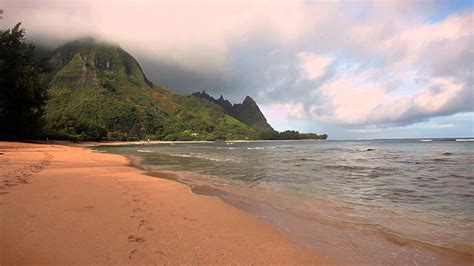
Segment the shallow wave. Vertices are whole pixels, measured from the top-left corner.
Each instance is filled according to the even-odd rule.
[[[357,171],[357,170],[361,171],[380,170],[392,170],[390,169],[381,169],[373,167],[362,166],[352,165],[333,165],[327,164],[322,167],[329,169],[332,169],[346,171]]]
[[[193,157],[192,155],[184,154],[167,154],[167,155],[175,157],[179,157],[186,158]]]
[[[220,158],[209,156],[204,155],[200,154],[181,154],[172,153],[168,154],[165,154],[173,157],[190,158],[202,159],[206,160],[220,162],[224,162],[235,161],[235,159],[231,158]]]
[[[154,153],[154,151],[146,150],[137,150],[137,152],[146,153]]]
[[[278,147],[274,146],[270,146],[272,147],[248,147],[245,149],[250,150],[260,150],[271,149],[275,149]]]
[[[313,162],[320,161],[316,158],[302,157],[301,158],[287,159],[281,160],[281,162],[285,163],[298,162],[311,161],[315,161]]]
[[[244,148],[234,147],[217,147],[214,149],[221,150],[260,150],[273,149],[277,149],[277,147],[276,146],[273,146],[269,147],[248,147]]]

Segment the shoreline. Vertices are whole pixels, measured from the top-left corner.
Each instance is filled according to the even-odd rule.
[[[83,147],[85,143],[59,143],[37,144],[13,142],[0,142],[0,164],[1,173],[0,205],[1,229],[0,264],[131,264],[223,264],[236,263],[243,264],[334,264],[327,259],[290,242],[276,229],[253,216],[224,202],[218,198],[189,193],[189,187],[184,184],[164,178],[153,178],[129,164],[127,157],[97,152]]]

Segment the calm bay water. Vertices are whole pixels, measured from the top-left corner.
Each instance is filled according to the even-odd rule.
[[[176,179],[189,185],[194,193],[218,196],[230,203],[249,212],[274,225],[291,240],[343,263],[352,264],[366,263],[422,265],[459,264],[471,265],[473,261],[474,231],[474,142],[449,140],[373,140],[369,141],[325,141],[182,143],[99,147],[103,151],[121,154],[134,158],[140,166],[151,172],[168,172]]]

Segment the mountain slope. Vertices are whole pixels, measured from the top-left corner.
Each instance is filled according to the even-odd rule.
[[[231,115],[257,132],[261,133],[276,132],[268,123],[265,117],[254,100],[249,96],[247,96],[241,104],[234,104],[233,108],[234,110]]]
[[[256,132],[260,134],[272,134],[276,132],[268,123],[265,117],[254,100],[249,96],[246,97],[242,103],[232,105],[229,101],[224,99],[222,95],[219,99],[215,99],[204,91],[191,94],[198,98],[207,100],[220,106],[230,115],[251,128]]]
[[[52,71],[49,93],[49,100],[45,108],[44,121],[46,134],[57,138],[90,139],[154,139],[177,140],[206,139],[232,139],[255,138],[254,130],[227,114],[221,106],[189,96],[178,95],[148,81],[139,64],[131,55],[118,46],[98,42],[91,39],[82,39],[64,45],[58,48],[50,60]]]

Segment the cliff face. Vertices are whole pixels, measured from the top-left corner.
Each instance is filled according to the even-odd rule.
[[[225,112],[238,120],[251,128],[256,132],[260,134],[263,133],[275,133],[275,131],[268,123],[265,117],[259,108],[256,102],[249,96],[246,97],[242,103],[234,104],[232,105],[229,101],[224,99],[222,95],[219,99],[215,99],[204,91],[200,92],[193,93],[193,97],[194,96],[198,98],[207,100],[220,106],[225,110]]]

